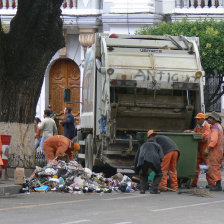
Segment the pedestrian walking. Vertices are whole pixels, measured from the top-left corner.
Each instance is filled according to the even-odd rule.
[[[43,132],[40,145],[41,149],[41,152],[44,152],[43,147],[43,143],[47,138],[58,134],[57,129],[55,121],[51,118],[50,117],[50,111],[46,109],[44,111],[44,120],[40,123],[38,124],[38,128]]]
[[[43,146],[47,162],[47,163],[51,160],[53,160],[57,158],[58,156],[62,156],[65,154],[67,154],[68,155],[70,160],[73,160],[73,154],[79,150],[80,150],[80,147],[78,143],[74,141],[72,141],[66,137],[61,135],[55,135],[57,136],[52,136],[45,140],[43,144]]]
[[[161,164],[163,158],[163,154],[162,149],[159,144],[155,143],[154,141],[149,139],[149,140],[140,147],[136,155],[135,160],[135,172],[140,175],[140,192],[141,194],[145,194],[146,189],[147,191],[148,183],[148,177],[151,171],[155,171],[155,176],[153,181],[152,186],[150,193],[153,194],[159,194],[160,192],[158,189],[159,184],[162,177]]]
[[[65,107],[64,110],[64,114],[66,115],[66,119],[62,121],[59,122],[60,124],[64,126],[64,133],[65,137],[69,138],[71,141],[75,136],[75,119],[73,115],[71,114],[71,110],[72,111],[70,107]]]
[[[193,131],[187,130],[186,133],[198,133],[202,134],[202,138],[198,143],[197,163],[196,168],[196,173],[192,183],[192,187],[197,187],[198,180],[200,171],[200,165],[207,165],[207,158],[205,155],[205,151],[208,147],[209,142],[211,133],[210,125],[205,119],[206,117],[204,113],[198,113],[195,117],[197,124]],[[208,176],[208,174],[206,174],[206,178],[208,182],[207,188],[208,187],[213,183],[210,183],[210,179]]]
[[[208,168],[207,174],[208,176],[209,182],[212,186],[210,188],[211,191],[222,191],[221,180],[222,180],[221,175],[221,168],[223,157],[223,130],[219,122],[220,122],[220,116],[214,110],[208,117],[208,121],[211,125],[211,135],[210,142],[207,149],[205,151],[205,155],[209,157],[208,158],[207,162],[209,167]]]
[[[167,191],[167,176],[169,176],[170,186],[173,190],[177,190],[178,188],[177,170],[176,165],[177,167],[177,163],[180,153],[180,151],[178,147],[174,141],[167,136],[163,135],[157,135],[154,130],[149,130],[147,134],[148,138],[152,139],[161,146],[164,156],[163,160],[161,164],[162,173],[163,175],[160,183],[159,190],[163,191]]]

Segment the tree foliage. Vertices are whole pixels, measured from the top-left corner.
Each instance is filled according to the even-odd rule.
[[[224,68],[224,21],[217,22],[213,20],[208,20],[192,22],[185,20],[181,22],[163,23],[153,27],[151,26],[147,26],[138,30],[136,34],[151,35],[160,35],[169,34],[175,36],[179,35],[190,36],[195,36],[199,37],[200,43],[200,52],[202,65],[207,76],[212,75],[217,75],[218,73],[219,79],[219,83],[216,90],[212,94],[209,99],[206,99],[206,107],[207,109],[214,103],[219,99],[224,92],[222,90],[220,93],[221,86],[223,82]]]

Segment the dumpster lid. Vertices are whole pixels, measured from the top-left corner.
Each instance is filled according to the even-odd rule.
[[[170,136],[168,135],[183,136],[192,136],[193,138],[193,139],[197,140],[201,140],[203,138],[202,134],[198,133],[186,133],[180,132],[182,133],[174,132],[156,132],[156,131],[154,132],[159,135],[163,135]]]
[[[155,131],[155,133],[159,135],[174,136],[192,136],[193,138],[193,139],[197,140],[201,140],[203,138],[202,134],[198,133],[191,133],[175,132],[165,132]],[[137,132],[136,138],[139,140],[147,139],[147,132]]]

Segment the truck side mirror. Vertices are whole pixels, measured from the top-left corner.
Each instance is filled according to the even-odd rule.
[[[70,90],[71,89],[67,88],[65,89],[64,90],[64,102],[70,102],[70,97],[71,93],[70,95]]]

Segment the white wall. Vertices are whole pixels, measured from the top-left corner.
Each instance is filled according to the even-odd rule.
[[[59,52],[58,50],[51,60],[46,69],[45,74],[45,78],[42,87],[40,96],[36,109],[36,117],[38,117],[41,119],[43,119],[43,115],[44,111],[48,105],[49,103],[49,72],[51,67],[57,59],[62,58],[59,54],[60,50]],[[78,34],[76,35],[68,35],[67,38],[67,57],[65,58],[68,58],[72,60],[79,66],[81,66],[81,46],[79,42],[79,36]]]
[[[107,32],[111,34],[111,33],[124,34],[134,34],[135,32],[139,27],[139,26],[130,25],[128,26],[124,24],[125,25],[110,25],[110,29],[104,32]]]

